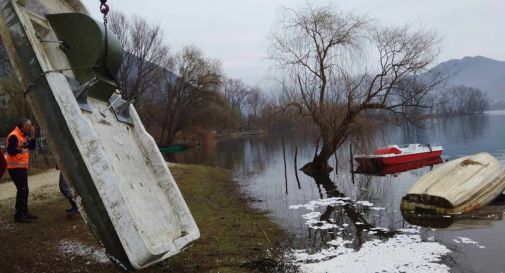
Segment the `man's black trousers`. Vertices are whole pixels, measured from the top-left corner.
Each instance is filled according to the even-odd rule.
[[[15,217],[18,218],[26,217],[28,213],[28,199],[29,191],[28,184],[27,169],[19,168],[14,169],[8,169],[9,174],[15,185],[17,189],[16,202],[15,206],[16,212]]]

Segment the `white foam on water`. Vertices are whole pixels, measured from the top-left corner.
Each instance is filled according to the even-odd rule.
[[[315,220],[323,214],[315,210],[321,207],[334,206],[339,206],[352,205],[357,206],[366,207],[373,210],[382,210],[386,208],[374,207],[374,204],[368,201],[358,201],[354,202],[348,197],[343,198],[339,197],[333,197],[335,198],[320,199],[311,201],[306,204],[291,205],[289,208],[292,209],[301,209],[303,208],[311,212],[302,215],[302,218],[306,220],[305,224],[309,226],[312,229],[327,230],[329,229],[342,228],[338,225],[330,222]],[[356,222],[355,225],[364,225],[360,222]],[[349,224],[342,224],[343,227],[347,227]],[[330,221],[334,221],[334,219],[330,219]]]
[[[340,272],[353,273],[382,272],[398,273],[403,272],[434,273],[448,273],[451,268],[441,263],[441,257],[450,252],[448,248],[436,242],[424,242],[419,234],[402,234],[385,241],[375,240],[365,242],[359,251],[344,246],[352,242],[340,238],[327,243],[332,246],[314,254],[310,254],[305,250],[297,250],[293,251],[294,263],[300,267],[301,272],[308,273],[336,273]]]
[[[340,197],[334,197],[332,198],[322,199],[310,201],[309,203],[302,205],[292,205],[288,208],[293,209],[297,209],[304,208],[308,210],[312,211],[320,207],[333,206],[342,206],[348,204],[349,204],[351,199],[347,197],[342,198]]]
[[[421,228],[417,226],[415,227],[409,228],[397,229],[396,231],[406,234],[405,233],[411,234],[415,234],[419,233],[420,229]]]
[[[335,224],[326,222],[327,221],[319,221],[314,219],[310,219],[306,221],[306,224],[312,229],[326,230],[339,228],[339,226]]]
[[[370,230],[374,231],[387,232],[391,231],[387,228],[377,227],[375,227]]]
[[[452,240],[455,241],[453,242],[460,244],[469,244],[474,245],[482,249],[486,247],[481,245],[477,242],[472,240],[472,239],[465,237],[458,237]]]
[[[59,252],[65,255],[68,255],[72,259],[77,256],[77,257],[81,257],[94,262],[104,264],[111,262],[106,254],[105,248],[99,248],[88,246],[81,242],[77,241],[65,240],[61,240],[58,246]]]
[[[396,230],[401,233],[386,240],[375,239],[365,242],[357,252],[351,246],[353,241],[345,240],[339,237],[334,240],[327,242],[327,247],[315,253],[308,250],[293,250],[291,258],[293,263],[298,266],[303,273],[337,273],[341,272],[352,273],[383,272],[398,273],[403,272],[434,273],[448,273],[451,268],[441,263],[441,258],[450,252],[447,247],[436,242],[431,238],[426,241],[422,240],[419,227],[405,229]],[[314,211],[318,208],[330,205],[335,206],[352,205],[366,207],[377,210],[384,208],[373,208],[373,204],[367,201],[352,201],[348,198],[330,198],[312,201],[304,205],[289,206],[293,209],[304,208],[312,212],[302,215],[311,229],[320,229],[337,228],[341,231],[350,224],[345,223],[340,226],[315,219],[321,216],[321,213]],[[388,228],[376,227],[368,231],[369,236],[380,232],[389,232]],[[459,242],[471,242],[460,238]],[[357,221],[354,225],[362,225],[363,223]]]
[[[356,204],[358,205],[370,207],[373,207],[374,204],[368,201],[357,201]]]
[[[313,219],[321,216],[322,214],[319,212],[312,212],[302,215],[302,219],[303,218],[307,220]]]
[[[368,201],[354,201],[347,197],[334,197],[330,198],[315,200],[311,201],[306,204],[302,204],[294,205],[289,206],[289,209],[297,209],[304,208],[308,210],[312,211],[320,207],[335,206],[342,206],[351,204],[352,205],[363,207],[367,207],[373,210],[383,210],[386,208],[380,207],[374,207],[374,204]]]

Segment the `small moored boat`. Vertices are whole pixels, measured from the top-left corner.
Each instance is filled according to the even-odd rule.
[[[187,144],[175,144],[175,145],[164,147],[160,147],[159,149],[161,153],[179,153],[185,151],[189,149],[189,145]]]
[[[394,165],[423,160],[439,158],[443,152],[443,147],[439,145],[421,144],[407,144],[403,145],[389,145],[385,147],[377,149],[373,155],[357,155],[353,158],[361,165],[365,165],[378,167],[390,165]]]
[[[401,209],[409,211],[422,212],[456,214],[466,212],[483,207],[492,201],[504,191],[505,187],[505,168],[498,160],[488,153],[480,153],[473,155],[464,157],[450,161],[441,165],[434,170],[424,175],[408,192],[402,199],[401,204]]]
[[[427,159],[393,165],[388,165],[377,167],[365,165],[360,164],[356,169],[355,173],[361,174],[382,176],[389,175],[393,175],[417,169],[428,166],[434,167],[433,166],[438,164],[443,163],[443,159],[440,157],[435,158]]]

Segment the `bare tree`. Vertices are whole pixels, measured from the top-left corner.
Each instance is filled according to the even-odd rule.
[[[261,90],[257,87],[254,87],[249,89],[248,95],[245,101],[245,105],[247,109],[248,115],[248,125],[249,127],[254,126],[258,126],[259,118],[259,116],[263,107],[264,107],[266,103],[266,99]]]
[[[249,93],[246,99],[245,103],[247,107],[250,114],[255,117],[258,117],[259,113],[260,113],[261,109],[266,102],[266,100],[261,90],[257,87],[254,87],[249,90]]]
[[[282,73],[281,81],[288,100],[286,106],[295,107],[301,114],[309,116],[319,129],[322,141],[322,148],[312,162],[305,165],[304,169],[310,172],[332,171],[326,162],[357,128],[356,120],[361,116],[379,111],[386,111],[395,117],[409,121],[413,121],[410,108],[430,108],[432,101],[433,92],[443,79],[438,73],[425,73],[438,54],[437,46],[438,40],[434,33],[421,30],[413,31],[408,27],[394,28],[370,27],[369,19],[352,14],[339,12],[332,6],[313,7],[307,6],[298,10],[284,9],[272,33],[272,49],[270,55]]]
[[[230,79],[225,79],[221,88],[221,92],[224,97],[227,101],[229,106],[230,113],[231,125],[235,130],[237,127],[241,127],[242,124],[243,108],[249,94],[249,88],[244,84],[242,80]]]
[[[123,96],[126,98],[137,97],[137,106],[143,102],[145,94],[150,94],[149,89],[159,87],[162,75],[160,67],[164,65],[168,56],[169,48],[164,44],[162,32],[160,26],[147,23],[143,18],[137,16],[127,17],[123,14],[119,12],[113,12],[109,18],[109,25],[112,32],[119,38],[124,52],[123,61],[119,72],[118,81],[123,91]]]
[[[479,89],[462,85],[458,86],[454,86],[443,91],[437,103],[437,111],[447,114],[468,114],[481,113],[485,111],[489,107],[489,103],[486,94]]]
[[[222,76],[222,72],[221,63],[217,60],[205,58],[200,50],[194,46],[184,47],[181,53],[178,54],[170,60],[169,68],[177,74],[172,73],[168,70],[164,70],[163,77],[163,82],[162,97],[158,106],[152,107],[157,110],[157,115],[160,121],[158,124],[160,131],[158,143],[165,145],[172,145],[178,132],[192,123],[199,116],[200,110],[204,109],[208,104],[219,98],[218,94]]]
[[[241,109],[246,99],[249,92],[248,87],[244,84],[242,80],[230,79],[225,79],[221,88],[223,95],[232,107],[237,107],[235,108]]]

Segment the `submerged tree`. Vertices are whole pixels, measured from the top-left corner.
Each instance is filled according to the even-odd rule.
[[[367,18],[340,12],[331,6],[317,7],[308,6],[297,10],[284,9],[272,33],[272,44],[270,56],[275,62],[282,75],[281,81],[287,98],[286,107],[295,107],[300,114],[309,116],[319,129],[322,141],[322,148],[310,163],[303,168],[309,172],[328,172],[332,170],[327,163],[336,150],[357,130],[359,116],[375,114],[378,110],[390,113],[388,117],[398,121],[403,120],[414,121],[412,108],[430,108],[437,88],[443,80],[442,74],[434,73],[425,73],[438,54],[438,40],[434,32],[419,30],[413,31],[408,27],[392,28],[372,27]]]

